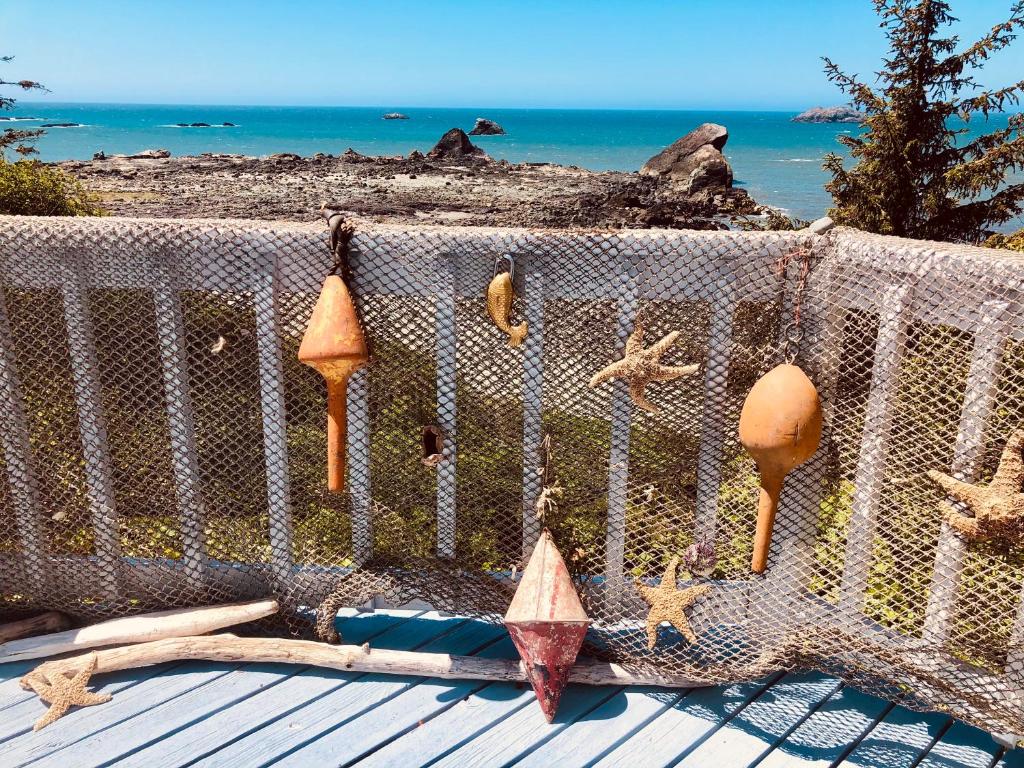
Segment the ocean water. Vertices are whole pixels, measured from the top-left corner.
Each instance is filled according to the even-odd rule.
[[[730,136],[724,151],[732,164],[737,185],[745,188],[756,201],[776,206],[797,217],[811,220],[823,215],[831,200],[822,187],[828,177],[821,169],[822,158],[830,151],[845,153],[836,136],[858,129],[851,124],[804,124],[791,122],[793,112],[406,108],[141,105],[37,103],[19,102],[17,110],[3,116],[35,117],[40,120],[0,124],[28,128],[43,122],[75,122],[84,127],[50,129],[38,144],[41,160],[88,159],[96,152],[131,153],[150,148],[166,148],[176,155],[214,152],[265,155],[278,152],[339,154],[350,147],[364,154],[406,155],[412,150],[428,151],[443,133],[454,126],[469,130],[478,116],[493,119],[504,127],[508,135],[472,137],[490,156],[516,162],[552,162],[598,170],[637,170],[648,158],[703,122],[718,122],[729,128]],[[235,123],[237,127],[179,128],[177,122]],[[397,110],[409,116],[409,120],[382,120],[383,113]],[[1007,116],[994,116],[987,129],[1006,126]],[[972,122],[973,131],[986,127]]]

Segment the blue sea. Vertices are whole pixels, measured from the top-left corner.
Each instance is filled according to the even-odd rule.
[[[597,170],[637,170],[647,159],[704,121],[722,123],[731,132],[725,152],[733,167],[736,180],[757,201],[779,207],[794,216],[809,220],[823,215],[831,200],[822,187],[828,177],[821,169],[822,158],[829,152],[845,153],[836,136],[858,130],[851,124],[805,124],[791,122],[794,112],[607,110],[219,106],[19,103],[17,110],[3,114],[40,119],[0,125],[29,128],[42,122],[80,122],[84,127],[50,129],[38,144],[41,160],[90,159],[94,152],[131,153],[150,148],[166,148],[176,155],[210,152],[262,155],[280,152],[339,154],[350,147],[364,154],[404,155],[415,149],[425,152],[452,126],[469,130],[477,117],[487,117],[503,125],[508,135],[472,137],[490,156],[516,162],[551,162]],[[236,127],[176,128],[178,122],[234,123]],[[972,130],[1006,127],[1006,115],[993,117],[987,125],[973,121]],[[382,120],[382,115],[395,110],[410,116],[408,120]]]

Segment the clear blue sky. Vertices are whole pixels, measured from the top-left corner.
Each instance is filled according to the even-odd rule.
[[[32,78],[46,83],[53,101],[203,104],[750,109],[793,109],[844,101],[822,75],[820,55],[828,54],[850,72],[872,72],[878,65],[885,43],[868,0],[551,0],[547,2],[416,0],[393,1],[265,0],[48,0],[41,2],[0,0],[4,52],[17,58],[3,69],[5,79]],[[952,0],[965,39],[980,33],[1005,16],[1011,0]],[[989,64],[984,78],[995,86],[1024,76],[1024,38]]]

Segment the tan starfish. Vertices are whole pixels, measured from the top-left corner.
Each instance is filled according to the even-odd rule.
[[[90,653],[85,667],[71,678],[60,672],[56,672],[51,675],[38,668],[23,677],[21,681],[22,687],[33,690],[43,702],[50,704],[48,711],[34,724],[33,730],[37,731],[61,718],[71,706],[89,706],[105,703],[111,700],[111,695],[92,693],[86,690],[90,678],[96,667],[97,657],[95,653]]]
[[[658,628],[661,623],[667,621],[674,627],[691,643],[696,643],[697,639],[684,612],[699,599],[707,595],[713,588],[709,585],[697,585],[678,590],[676,586],[676,575],[679,563],[679,557],[673,557],[667,567],[660,583],[657,587],[649,587],[640,582],[635,583],[642,598],[651,608],[646,621],[646,628],[648,640],[648,649],[653,650],[658,640]]]
[[[926,474],[930,480],[955,500],[964,503],[974,516],[966,515],[947,505],[943,515],[952,528],[965,537],[974,540],[984,540],[996,537],[1020,539],[1024,533],[1024,493],[1021,486],[1024,481],[1024,458],[1021,453],[1024,448],[1024,427],[1020,427],[1012,434],[1004,447],[997,470],[990,484],[984,487],[961,481],[932,469]]]
[[[651,381],[667,381],[693,374],[699,370],[700,365],[672,366],[661,364],[660,359],[672,346],[681,334],[677,331],[673,331],[649,348],[645,349],[643,343],[644,328],[638,323],[627,341],[623,358],[610,364],[593,376],[589,384],[591,389],[612,378],[625,378],[629,380],[629,395],[635,406],[652,413],[657,413],[659,409],[646,399],[645,388]]]

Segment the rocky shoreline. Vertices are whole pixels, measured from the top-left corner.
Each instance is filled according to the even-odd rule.
[[[732,187],[732,171],[719,151],[728,135],[721,126],[703,126],[672,145],[672,157],[661,152],[657,166],[665,173],[596,172],[571,166],[493,161],[459,129],[450,130],[427,155],[415,151],[404,157],[364,156],[350,149],[338,155],[318,154],[308,157],[284,153],[261,158],[213,153],[172,158],[165,150],[151,150],[131,156],[106,156],[98,152],[92,161],[66,161],[57,165],[80,179],[114,215],[169,217],[233,217],[314,221],[322,204],[377,221],[502,226],[590,228],[649,227],[728,229],[737,218],[767,213],[742,190]],[[713,145],[700,139],[711,136]]]

